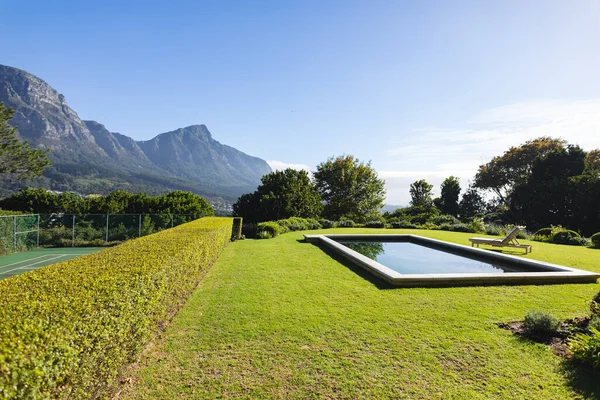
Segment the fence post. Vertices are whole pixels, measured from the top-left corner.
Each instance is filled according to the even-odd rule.
[[[108,243],[109,239],[109,215],[107,212],[106,217],[106,243]]]
[[[75,214],[73,214],[72,219],[72,247],[74,247],[75,237],[75,221],[76,217]]]
[[[138,231],[139,229],[138,237],[141,237],[141,226],[142,222],[141,221],[141,216],[142,218],[141,213],[138,217],[139,221],[138,226],[139,224],[139,228]]]
[[[171,214],[171,228],[173,228],[174,218],[174,214]]]
[[[13,251],[16,251],[17,245],[17,227],[16,216],[13,216]]]
[[[36,248],[39,248],[40,234],[40,214],[38,214],[37,217],[37,233]]]

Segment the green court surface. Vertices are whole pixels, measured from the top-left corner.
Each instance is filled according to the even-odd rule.
[[[19,274],[45,266],[57,263],[102,250],[102,247],[87,247],[85,248],[41,248],[19,253],[15,253],[0,257],[0,279]]]

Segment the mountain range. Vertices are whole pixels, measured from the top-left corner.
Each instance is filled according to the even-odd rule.
[[[68,106],[65,97],[41,79],[25,71],[12,67],[0,65],[0,102],[15,110],[14,118],[8,122],[17,128],[21,138],[28,141],[33,147],[50,149],[49,156],[53,165],[44,171],[43,176],[31,181],[1,183],[0,196],[4,196],[26,185],[39,186],[61,191],[73,191],[84,194],[94,193],[105,194],[117,189],[155,194],[176,190],[187,190],[211,198],[222,198],[229,202],[234,200],[242,194],[254,191],[260,182],[260,177],[272,171],[266,161],[246,154],[230,146],[222,144],[215,140],[205,125],[194,125],[160,134],[150,140],[137,141],[123,134],[109,131],[104,125],[95,121],[81,120],[76,112]]]

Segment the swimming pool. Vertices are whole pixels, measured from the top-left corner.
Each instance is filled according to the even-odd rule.
[[[457,286],[480,285],[579,283],[591,283],[596,282],[600,274],[537,261],[487,250],[470,247],[414,235],[382,234],[343,235],[332,234],[330,235],[304,235],[306,241],[318,244],[332,250],[375,275],[397,286]]]

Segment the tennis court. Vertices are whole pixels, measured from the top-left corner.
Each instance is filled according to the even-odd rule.
[[[0,279],[19,274],[45,266],[57,263],[79,257],[83,255],[90,254],[105,249],[101,247],[87,247],[85,248],[46,248],[36,249],[25,252],[15,253],[0,257]]]

